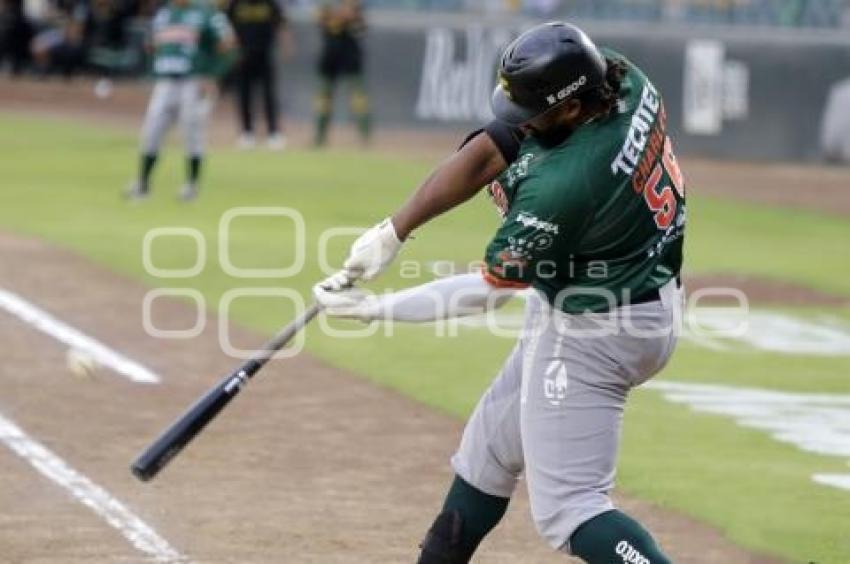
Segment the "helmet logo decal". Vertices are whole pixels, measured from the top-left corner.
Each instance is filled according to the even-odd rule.
[[[503,74],[499,74],[498,79],[500,85],[506,94],[509,100],[513,100],[513,96],[511,92],[509,83],[507,79]]]
[[[587,76],[582,74],[579,78],[556,93],[548,95],[546,98],[547,103],[551,106],[565,99],[574,93],[580,88],[587,84]]]

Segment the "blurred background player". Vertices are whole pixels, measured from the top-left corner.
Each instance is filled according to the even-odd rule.
[[[106,77],[119,75],[130,76],[142,71],[143,55],[139,44],[133,41],[135,17],[144,18],[145,14],[140,11],[141,3],[137,0],[61,0],[39,3],[20,0],[0,0],[0,67],[4,58],[10,58],[12,74],[19,74],[29,68],[41,77],[58,73],[67,78],[87,72]]]
[[[26,16],[25,11],[24,0],[5,0],[0,2],[0,69],[5,59],[9,59],[11,74],[18,75],[25,69],[30,59],[30,52],[29,47],[34,31],[32,24]]]
[[[87,16],[87,6],[81,3],[54,6],[49,9],[50,13],[48,23],[32,40],[31,49],[32,56],[37,71],[41,74],[47,74],[53,71],[59,72],[67,78],[74,74],[85,63],[85,31]]]
[[[142,153],[138,179],[130,187],[128,195],[131,199],[140,199],[148,196],[150,175],[156,161],[165,134],[178,118],[183,130],[187,160],[187,179],[180,193],[181,200],[187,201],[196,198],[204,148],[206,122],[214,104],[216,85],[208,78],[221,76],[231,63],[235,43],[233,33],[225,15],[201,0],[173,0],[157,11],[152,23],[152,68],[156,81],[148,106],[142,131],[141,149]]]
[[[253,114],[255,85],[259,85],[262,92],[268,138],[267,145],[270,149],[283,150],[286,140],[280,126],[278,89],[276,67],[276,50],[279,44],[285,58],[291,57],[294,45],[283,8],[277,0],[233,0],[226,11],[239,41],[240,54],[236,75],[237,86],[236,91],[241,130],[239,145],[243,148],[252,148],[256,143]]]
[[[323,146],[327,141],[327,135],[332,116],[335,91],[341,80],[345,80],[350,90],[350,106],[353,116],[356,120],[360,136],[364,143],[369,141],[371,130],[371,120],[365,88],[362,39],[365,32],[365,21],[362,8],[358,0],[323,0],[319,12],[319,24],[322,35],[322,47],[318,65],[320,80],[319,91],[316,101],[317,114],[316,119],[315,146]]]
[[[130,29],[137,14],[141,16],[139,3],[135,0],[89,0],[84,40],[88,70],[104,78],[119,76],[130,76],[144,69],[144,58],[142,49],[135,42],[137,35],[131,37],[132,33]],[[100,87],[111,88],[111,82],[104,80],[99,82]],[[107,90],[100,94],[108,94]]]

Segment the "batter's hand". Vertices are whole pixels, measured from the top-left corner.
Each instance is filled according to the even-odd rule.
[[[378,302],[375,296],[351,286],[351,282],[345,272],[340,272],[315,285],[313,291],[316,300],[322,307],[326,315],[333,317],[353,319],[357,319],[365,322],[374,320],[378,312]]]
[[[339,292],[343,290],[350,289],[353,285],[354,280],[349,276],[347,272],[343,270],[335,274],[320,282],[314,286],[314,294],[316,289],[321,289],[328,292]]]
[[[352,245],[349,255],[344,264],[344,271],[351,281],[360,280],[371,280],[380,274],[395,258],[402,246],[402,242],[398,237],[391,220],[387,218],[361,235]]]

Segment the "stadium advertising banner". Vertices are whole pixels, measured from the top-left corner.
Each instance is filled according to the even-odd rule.
[[[671,124],[683,153],[722,158],[785,160],[850,160],[850,43],[789,36],[732,34],[711,36],[711,29],[698,34],[653,29],[652,33],[587,24],[586,28],[598,44],[623,52],[652,76],[664,95]],[[501,50],[520,30],[482,25],[416,27],[401,29],[392,26],[372,25],[367,40],[369,89],[378,125],[425,128],[477,126],[491,118],[489,99]],[[306,92],[292,92],[288,104],[294,114],[308,116],[311,111],[311,100]],[[319,49],[312,30],[304,25],[298,32],[305,50]],[[296,66],[286,71],[292,80],[311,80],[313,69]]]

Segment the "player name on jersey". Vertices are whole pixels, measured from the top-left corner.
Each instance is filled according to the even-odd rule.
[[[612,174],[616,175],[619,171],[628,175],[632,175],[650,136],[650,130],[656,119],[657,114],[661,106],[660,99],[657,92],[650,82],[646,82],[643,88],[640,103],[633,116],[630,127],[622,148],[611,165]]]

